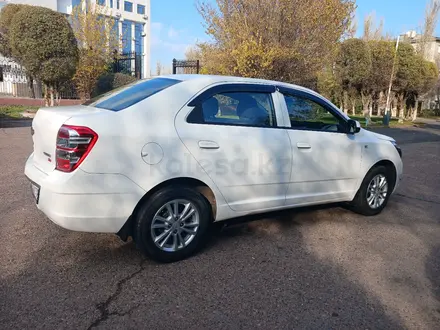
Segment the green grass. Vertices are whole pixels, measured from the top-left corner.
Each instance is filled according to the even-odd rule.
[[[12,105],[0,105],[0,117],[23,118],[22,117],[21,113],[28,110],[29,111],[35,111],[41,107],[30,106]]]
[[[238,121],[239,117],[236,115],[219,115],[221,116],[216,116],[216,118],[229,119],[237,119]]]
[[[383,123],[383,117],[374,116],[370,118],[369,127],[373,127],[384,126]],[[413,125],[413,122],[409,121],[404,121],[403,123],[399,123],[397,118],[391,118],[390,121],[389,125],[390,127],[395,126],[409,126]],[[349,117],[354,120],[356,120],[360,122],[362,127],[366,127],[366,121],[365,117],[361,116],[354,116],[350,115]]]

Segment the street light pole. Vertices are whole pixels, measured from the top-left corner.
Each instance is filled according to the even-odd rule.
[[[390,104],[390,98],[392,87],[393,80],[396,62],[397,54],[398,49],[400,40],[400,36],[398,36],[396,45],[396,49],[394,58],[393,63],[391,77],[388,91],[386,104],[385,115],[388,118],[389,118],[390,108],[389,110]],[[390,120],[387,120],[387,124],[388,126],[389,121]]]

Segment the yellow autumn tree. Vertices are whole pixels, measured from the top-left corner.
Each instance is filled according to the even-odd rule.
[[[78,93],[82,99],[89,99],[98,79],[108,68],[115,59],[121,46],[121,39],[117,32],[117,21],[109,15],[109,10],[105,7],[99,5],[94,1],[81,0],[80,4],[75,7],[72,12],[72,25],[79,48],[79,62],[74,80]]]
[[[355,8],[355,0],[216,0],[216,5],[203,1],[198,4],[198,9],[203,19],[207,34],[212,37],[213,42],[199,44],[198,47],[204,73],[223,74],[272,79],[308,85],[314,84],[317,74],[327,63],[331,62],[336,53],[338,43],[350,30]]]

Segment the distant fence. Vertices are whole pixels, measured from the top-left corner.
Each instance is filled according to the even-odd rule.
[[[28,85],[28,80],[26,70],[25,68],[10,59],[4,57],[0,57],[0,97],[4,96],[6,97],[31,98],[32,94]],[[79,99],[78,95],[72,82],[70,81],[63,84],[60,88],[59,92],[62,99]],[[42,83],[38,80],[34,80],[33,85],[35,96],[35,98],[40,99],[44,98],[44,91]]]
[[[10,59],[0,55],[0,97],[31,98],[32,94],[28,85],[28,81],[26,69],[17,63]],[[131,75],[137,77],[138,79],[142,78],[143,64],[143,55],[133,52],[116,55],[111,69],[114,73],[119,72]],[[68,81],[59,86],[59,94],[61,99],[78,99],[80,98],[72,81]],[[35,98],[40,99],[44,98],[44,90],[43,85],[39,80],[34,80],[33,85],[35,96]]]
[[[200,61],[198,60],[181,60],[173,59],[173,64],[172,62],[173,70],[173,74],[199,74],[200,70]]]
[[[5,105],[12,105],[29,106],[44,107],[45,105],[45,100],[41,98],[35,99],[31,98],[13,97],[1,97],[0,95],[0,106]],[[84,101],[82,101],[78,99],[61,99],[59,105],[63,106],[72,105],[77,105],[82,103]]]
[[[21,66],[15,62],[7,58],[2,57],[0,60],[0,95],[6,95],[16,97],[31,97],[26,74],[26,70]],[[35,93],[35,97],[42,98],[43,96],[42,86],[40,82],[34,81],[33,85]]]
[[[142,75],[143,67],[143,55],[139,54],[135,52],[128,53],[124,53],[119,55],[115,55],[115,60],[114,60],[112,69],[113,73],[121,73],[128,74],[134,76],[139,79],[144,78]]]

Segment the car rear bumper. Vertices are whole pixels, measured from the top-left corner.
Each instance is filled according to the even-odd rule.
[[[28,158],[25,168],[25,176],[40,187],[37,203],[37,207],[52,221],[62,227],[70,230],[88,232],[117,233],[132,213],[136,205],[146,192],[125,176],[118,174],[93,174],[85,172],[79,168],[72,173],[64,173],[56,170],[49,173],[45,173],[35,166],[32,155]]]

